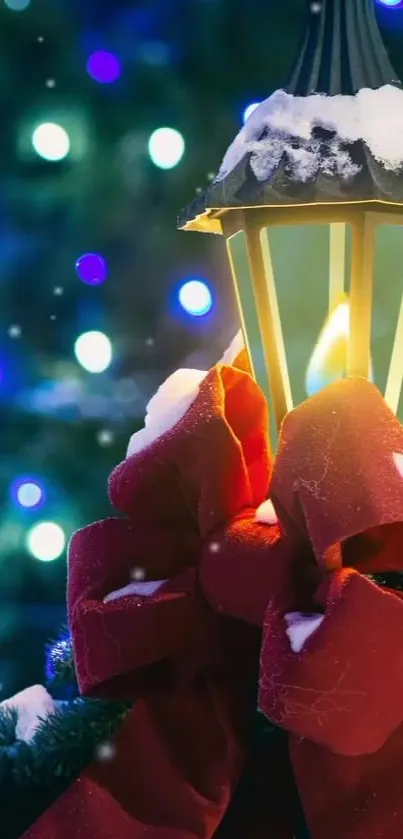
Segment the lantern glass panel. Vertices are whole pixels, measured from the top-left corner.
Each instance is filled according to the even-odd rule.
[[[397,392],[402,377],[403,365],[403,316],[402,305],[403,283],[403,215],[400,224],[379,223],[375,229],[375,248],[373,306],[371,341],[374,382],[385,395],[390,406],[403,418],[403,399]],[[392,404],[392,399],[397,400],[396,404]]]
[[[308,396],[346,374],[348,326],[348,306],[345,296],[348,289],[351,261],[351,249],[352,231],[350,225],[339,222],[334,224],[324,223],[270,226],[264,230],[269,243],[270,253],[291,388],[294,405],[298,405]],[[321,351],[314,353],[321,337]]]
[[[266,365],[257,309],[249,260],[245,233],[241,231],[227,238],[227,248],[232,271],[240,316],[243,321],[242,326],[255,377],[263,391],[268,402],[270,411],[272,410],[271,397],[269,386],[269,372]]]

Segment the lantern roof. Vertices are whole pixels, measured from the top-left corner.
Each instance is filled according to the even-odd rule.
[[[403,205],[403,89],[392,67],[377,24],[373,0],[311,0],[308,5],[308,23],[302,47],[284,89],[276,91],[253,112],[227,151],[215,180],[181,213],[178,227],[209,232],[222,232],[220,217],[229,210],[262,207],[379,201]]]

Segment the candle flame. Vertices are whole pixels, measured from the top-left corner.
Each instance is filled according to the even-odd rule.
[[[307,367],[305,385],[307,395],[311,396],[333,382],[345,377],[346,373],[350,322],[350,309],[347,294],[343,296],[330,313],[323,327]]]

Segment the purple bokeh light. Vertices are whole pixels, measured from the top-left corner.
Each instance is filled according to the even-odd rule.
[[[98,285],[104,282],[107,277],[108,268],[106,259],[100,255],[95,253],[87,253],[79,257],[76,261],[75,266],[76,272],[80,280],[86,284],[91,285]]]
[[[107,51],[96,51],[89,56],[87,63],[87,72],[94,80],[101,84],[110,84],[116,81],[121,76],[121,63],[117,56]]]

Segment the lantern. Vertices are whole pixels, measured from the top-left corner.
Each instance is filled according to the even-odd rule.
[[[285,414],[312,392],[340,376],[373,377],[392,409],[398,411],[403,373],[403,308],[402,304],[403,216],[403,92],[391,65],[376,22],[373,0],[325,0],[308,4],[308,25],[303,45],[284,89],[273,94],[254,111],[226,153],[216,180],[180,216],[181,229],[224,234],[244,335],[254,376],[267,397],[274,430],[278,432]]]

